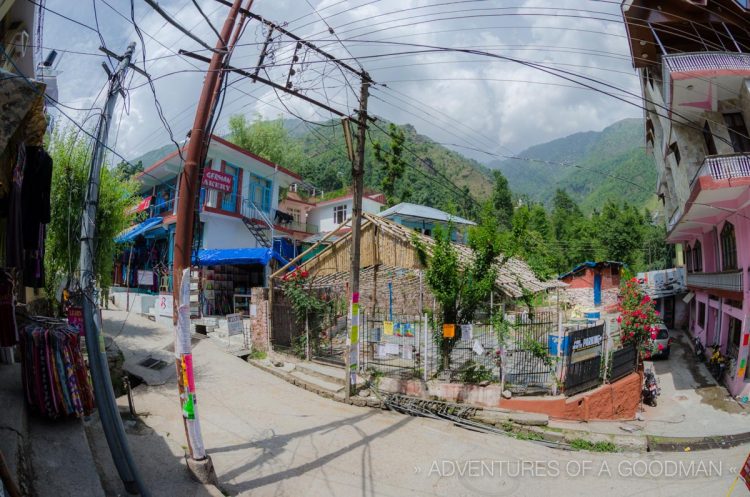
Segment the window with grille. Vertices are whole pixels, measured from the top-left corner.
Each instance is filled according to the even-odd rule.
[[[701,242],[697,241],[693,249],[693,272],[702,272],[703,268],[702,263],[702,249]]]
[[[334,207],[334,221],[336,224],[340,224],[344,222],[348,218],[347,213],[347,205],[345,204]]]
[[[736,247],[735,230],[733,224],[727,222],[722,229],[720,238],[721,242],[722,266],[722,270],[726,271],[729,270],[737,269],[737,254]]]
[[[746,152],[750,152],[750,137],[748,137],[748,132],[742,113],[738,112],[724,114],[724,118],[729,134],[735,152],[739,153]]]

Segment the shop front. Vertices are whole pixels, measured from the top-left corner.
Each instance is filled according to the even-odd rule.
[[[201,249],[192,263],[200,269],[193,271],[194,281],[198,280],[198,297],[201,317],[210,316],[220,316],[237,313],[249,317],[251,310],[251,288],[265,286],[266,267],[286,264],[286,260],[275,251],[264,247],[254,248],[216,249]]]

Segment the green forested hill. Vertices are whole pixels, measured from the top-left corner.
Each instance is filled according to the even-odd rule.
[[[492,162],[489,167],[501,170],[508,179],[511,188],[515,194],[527,196],[531,200],[549,204],[557,187],[565,190],[588,212],[600,208],[607,200],[626,201],[639,206],[647,205],[653,200],[656,178],[656,171],[653,160],[643,149],[643,125],[641,119],[626,119],[613,124],[600,132],[578,133],[527,149],[519,156],[551,162],[546,163],[523,160],[505,160]]]

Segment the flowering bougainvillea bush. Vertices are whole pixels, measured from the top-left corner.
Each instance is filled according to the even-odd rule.
[[[661,321],[659,313],[655,308],[655,302],[643,292],[636,278],[629,279],[621,286],[618,310],[620,314],[618,321],[621,326],[621,341],[624,346],[634,345],[642,357],[648,357],[657,350],[654,341],[657,336],[659,325]]]

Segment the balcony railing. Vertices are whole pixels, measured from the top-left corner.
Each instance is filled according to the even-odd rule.
[[[687,273],[687,286],[708,289],[723,290],[735,292],[743,292],[743,271],[733,271],[731,272],[709,273]]]
[[[694,52],[690,53],[680,53],[665,55],[662,58],[665,71],[674,72],[679,72],[709,70],[746,70],[750,71],[750,54],[731,52]]]
[[[750,178],[750,154],[746,153],[738,153],[738,154],[706,156],[703,163],[699,169],[691,182],[691,189],[694,185],[699,177],[709,176],[716,180],[744,178]]]
[[[668,54],[662,56],[662,66],[663,96],[665,102],[672,102],[671,87],[671,73],[676,72],[705,71],[714,71],[725,70],[746,73],[750,73],[750,54],[734,52],[715,52],[697,52]]]
[[[318,232],[318,227],[315,225],[300,222],[296,221],[290,221],[288,222],[278,222],[277,225],[294,231],[307,233],[314,234]]]

